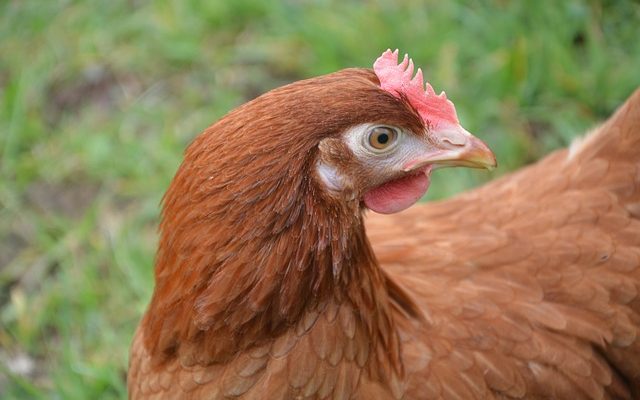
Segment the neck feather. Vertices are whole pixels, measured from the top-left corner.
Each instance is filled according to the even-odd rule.
[[[190,176],[187,167],[180,170],[165,198],[161,238],[156,263],[156,290],[145,318],[146,342],[152,353],[161,355],[159,361],[178,356],[202,363],[221,362],[252,346],[275,338],[297,323],[307,311],[321,308],[328,303],[347,304],[360,315],[358,319],[372,343],[381,340],[388,341],[393,334],[385,280],[365,235],[362,217],[356,204],[342,206],[316,192],[310,180],[284,178],[288,182],[264,182],[258,190],[234,196],[222,192],[215,196],[189,197],[184,195],[185,177]],[[272,195],[267,198],[263,197],[264,190]]]

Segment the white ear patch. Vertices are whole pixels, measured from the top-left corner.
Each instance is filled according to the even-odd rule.
[[[322,181],[329,190],[336,192],[342,191],[346,185],[346,180],[338,170],[332,165],[319,160],[317,163],[316,168],[321,181]]]

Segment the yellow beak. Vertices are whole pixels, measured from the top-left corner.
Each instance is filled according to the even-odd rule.
[[[460,166],[472,168],[482,168],[490,170],[494,169],[497,165],[496,159],[494,154],[484,142],[472,135],[462,127],[456,126],[434,131],[429,134],[434,147],[433,150],[416,159],[410,161],[402,167],[404,171],[409,171],[427,165],[434,165],[434,167],[455,166]]]

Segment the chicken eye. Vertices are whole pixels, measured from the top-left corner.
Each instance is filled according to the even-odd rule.
[[[377,151],[384,150],[388,148],[396,141],[398,136],[397,132],[393,129],[388,127],[384,127],[376,127],[371,130],[368,136],[368,143],[372,150]]]

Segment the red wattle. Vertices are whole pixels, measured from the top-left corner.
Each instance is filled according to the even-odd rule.
[[[426,192],[430,183],[430,179],[423,169],[415,174],[410,175],[388,182],[369,191],[364,196],[364,202],[367,207],[375,212],[383,214],[390,214],[399,212],[409,207],[417,202]]]

